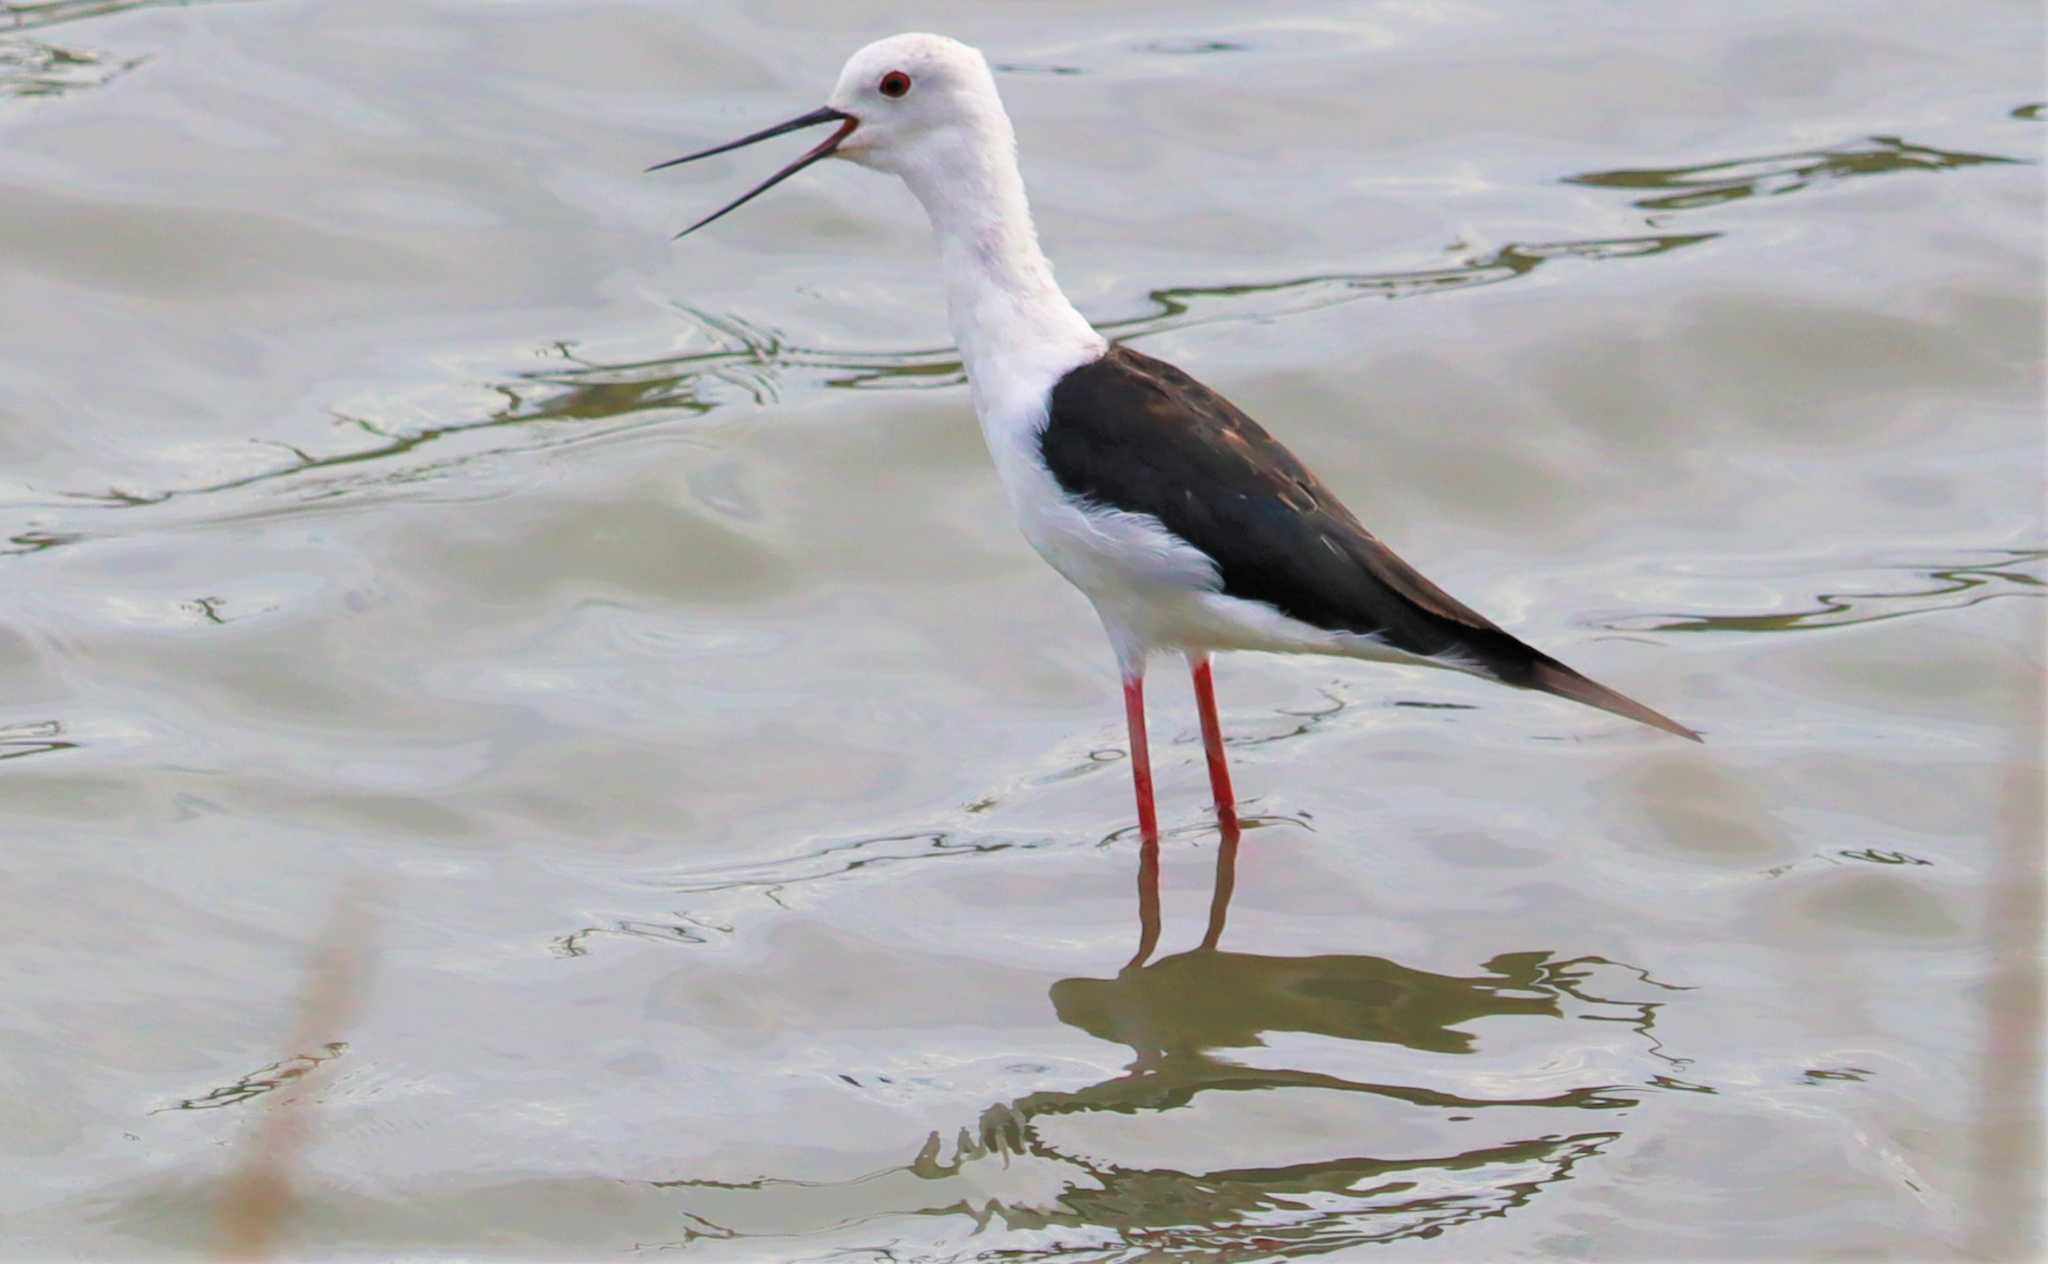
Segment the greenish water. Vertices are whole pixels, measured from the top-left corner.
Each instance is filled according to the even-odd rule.
[[[1439,674],[1304,660],[1226,658],[1218,682],[1250,831],[1219,847],[1186,688],[1158,672],[1152,736],[1167,836],[1157,873],[1140,874],[1112,662],[1089,610],[1016,537],[971,418],[919,208],[885,180],[828,163],[683,244],[668,236],[785,160],[762,149],[648,178],[643,166],[816,106],[853,47],[941,19],[911,6],[57,1],[0,6],[0,906],[10,997],[0,1016],[0,1259],[219,1258],[229,1178],[278,1118],[301,1127],[281,1258],[590,1260],[669,1250],[721,1260],[2023,1257],[2038,1241],[2043,483],[2042,17],[2028,4],[1609,5],[975,5],[943,20],[999,63],[1043,235],[1069,293],[1106,330],[1194,371],[1283,436],[1391,544],[1456,595],[1564,659],[1707,733],[1699,749],[1566,705]],[[1132,967],[1146,879],[1158,887],[1158,945]]]

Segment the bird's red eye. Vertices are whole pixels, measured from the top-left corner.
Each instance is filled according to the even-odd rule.
[[[900,98],[906,95],[912,86],[912,81],[907,74],[899,70],[892,70],[884,75],[879,82],[878,89],[885,96],[891,98]]]

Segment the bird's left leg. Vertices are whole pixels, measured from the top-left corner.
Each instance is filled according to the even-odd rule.
[[[1187,656],[1191,668],[1213,797],[1220,827],[1226,838],[1234,840],[1239,830],[1232,784],[1216,705],[1210,656],[1205,652],[1190,651]]]

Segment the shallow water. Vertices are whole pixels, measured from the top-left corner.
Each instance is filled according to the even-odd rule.
[[[1191,369],[1280,432],[1391,543],[1457,595],[1570,662],[1708,733],[1695,749],[1598,714],[1444,675],[1306,660],[1228,658],[1219,673],[1240,790],[1257,827],[1219,848],[1186,687],[1161,664],[1152,713],[1164,823],[1159,946],[1138,969],[1139,874],[1112,663],[1086,608],[1015,536],[966,407],[920,212],[900,188],[830,163],[681,245],[668,235],[784,160],[764,149],[646,178],[642,166],[812,107],[859,42],[934,19],[910,6],[53,1],[0,8],[0,867],[11,998],[0,1031],[0,1250],[9,1258],[215,1258],[228,1179],[279,1117],[301,1128],[278,1251],[289,1258],[599,1258],[675,1247],[713,1259],[1253,1259],[1398,1251],[1456,1259],[2005,1255],[2035,1240],[2042,587],[2042,20],[2032,5],[1557,5],[1009,6],[947,19],[999,63],[1046,242],[1075,301],[1105,328]]]

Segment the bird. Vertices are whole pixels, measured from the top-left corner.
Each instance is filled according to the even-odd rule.
[[[1063,294],[1038,240],[1019,165],[1015,132],[983,53],[946,36],[910,32],[871,42],[848,59],[824,106],[738,139],[653,165],[650,173],[828,124],[826,138],[757,186],[675,234],[694,234],[814,163],[837,158],[902,180],[923,207],[937,238],[949,325],[963,363],[971,400],[1005,496],[1027,542],[1093,604],[1120,669],[1139,835],[1155,848],[1159,834],[1143,697],[1148,662],[1156,655],[1179,653],[1191,672],[1214,808],[1225,837],[1236,838],[1240,822],[1214,694],[1213,654],[1230,651],[1267,651],[1441,667],[1568,699],[1697,742],[1699,733],[1536,650],[1445,592],[1388,548],[1300,460],[1243,411],[1181,369],[1100,334]]]

